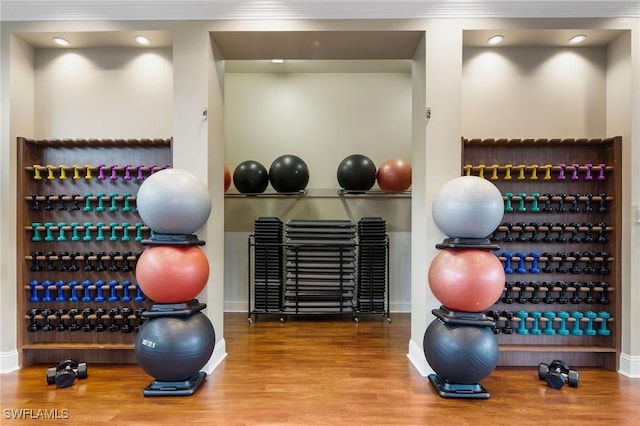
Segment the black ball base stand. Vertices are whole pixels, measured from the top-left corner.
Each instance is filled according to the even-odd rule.
[[[448,382],[436,374],[430,374],[428,378],[431,384],[439,395],[440,397],[445,398],[468,399],[487,399],[491,396],[488,391],[479,383],[469,384],[461,384]]]
[[[189,396],[193,395],[204,381],[208,373],[200,371],[184,381],[154,381],[143,390],[143,395],[148,397],[169,396]]]

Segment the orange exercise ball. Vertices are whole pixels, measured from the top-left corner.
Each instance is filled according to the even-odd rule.
[[[411,186],[412,180],[412,168],[409,162],[400,158],[392,158],[382,163],[377,170],[377,179],[378,185],[382,190],[392,192],[401,192],[406,190]]]
[[[481,312],[491,307],[500,297],[505,285],[505,274],[503,266],[498,257],[490,251],[479,249],[441,249],[433,259],[428,269],[428,279],[429,285],[435,297],[447,308],[454,311],[475,312]]]
[[[182,246],[159,245],[146,248],[139,258],[136,264],[135,275],[141,290],[150,299],[156,303],[181,303],[189,301],[197,296],[205,288],[209,274],[209,265],[205,253],[197,246]]]
[[[231,174],[229,169],[225,164],[224,169],[224,192],[227,192],[230,187],[231,183]]]

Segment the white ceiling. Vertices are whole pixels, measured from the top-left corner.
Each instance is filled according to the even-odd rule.
[[[362,19],[464,17],[476,18],[489,17],[640,17],[640,1],[636,0],[181,0],[0,0],[0,21],[74,20],[189,20],[270,19]]]

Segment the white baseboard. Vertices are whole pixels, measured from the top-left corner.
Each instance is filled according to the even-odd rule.
[[[19,369],[19,361],[18,354],[17,350],[14,350],[6,352],[0,352],[0,374],[8,373]]]
[[[223,338],[216,342],[213,353],[210,359],[203,369],[207,374],[211,374],[222,362],[226,358],[227,354],[226,349],[226,342]]]
[[[623,375],[632,378],[640,378],[640,356],[633,356],[621,353],[620,358],[620,368],[618,372]]]
[[[407,356],[414,366],[423,377],[426,377],[430,374],[434,373],[433,369],[429,365],[426,360],[422,346],[418,344],[415,341],[411,340],[409,342],[409,348]]]

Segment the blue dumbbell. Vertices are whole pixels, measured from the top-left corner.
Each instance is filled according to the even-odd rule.
[[[92,299],[90,290],[90,286],[94,283],[90,280],[83,280],[82,282],[83,294],[82,301],[85,302],[90,302]]]
[[[539,259],[541,256],[541,254],[537,252],[533,252],[528,255],[533,258],[531,268],[530,267],[529,272],[535,274],[539,274],[541,271],[538,265]]]
[[[142,291],[139,286],[139,284],[136,280],[135,284],[136,288],[136,296],[134,299],[135,302],[143,302],[145,299],[144,295]]]
[[[105,299],[103,291],[103,286],[107,283],[103,280],[99,280],[95,282],[95,284],[97,292],[94,301],[99,302],[103,302],[106,300]]]
[[[50,286],[53,285],[53,281],[47,280],[42,282],[42,284],[44,291],[44,295],[42,299],[42,302],[52,302],[53,300],[50,290]]]
[[[515,253],[515,256],[518,257],[518,264],[515,270],[516,273],[524,274],[527,273],[527,268],[526,270],[525,263],[526,253],[522,252],[519,252]]]
[[[557,334],[564,336],[568,336],[570,333],[566,326],[567,319],[571,316],[570,315],[569,313],[565,311],[561,311],[556,314],[559,319],[560,317],[560,325],[557,331]]]
[[[74,281],[70,281],[69,284],[71,290],[71,294],[69,298],[69,302],[77,302],[79,301],[77,293],[77,286],[79,285],[79,281],[75,280]]]
[[[62,280],[60,280],[55,282],[55,284],[57,292],[57,296],[55,299],[56,302],[62,302],[66,301],[65,295],[62,287],[66,285],[66,281]]]
[[[31,293],[30,302],[39,302],[40,300],[37,287],[41,285],[40,281],[36,280],[33,280],[29,282],[29,286],[31,290]]]
[[[504,270],[506,274],[512,274],[513,270],[511,266],[511,260],[513,256],[513,253],[509,252],[503,252],[501,257],[505,257],[505,263]]]
[[[119,283],[119,281],[117,280],[111,280],[110,282],[109,280],[110,296],[108,299],[109,302],[114,302],[118,301],[118,297],[116,291],[116,287]]]
[[[122,302],[130,302],[132,299],[130,295],[130,291],[129,286],[131,286],[131,281],[127,280],[126,280],[122,282],[123,295],[121,299]]]

